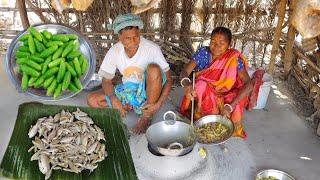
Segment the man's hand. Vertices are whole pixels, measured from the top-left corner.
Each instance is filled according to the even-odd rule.
[[[122,118],[124,118],[126,116],[127,112],[124,107],[118,99],[117,97],[116,99],[115,95],[112,99],[112,104],[113,108],[118,109],[120,112]]]
[[[155,104],[145,104],[145,105],[141,107],[143,114],[143,116],[149,118],[154,114],[160,109],[160,105],[157,103],[153,103]]]
[[[150,119],[143,116],[138,120],[138,121],[133,130],[134,133],[137,134],[145,133],[146,130],[150,124]]]

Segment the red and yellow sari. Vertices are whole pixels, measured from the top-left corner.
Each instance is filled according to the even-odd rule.
[[[230,104],[236,97],[241,89],[245,85],[238,75],[238,58],[240,57],[243,61],[244,66],[245,70],[248,70],[248,64],[246,58],[238,51],[234,49],[228,49],[225,54],[220,57],[212,62],[207,68],[196,73],[195,89],[197,97],[195,99],[195,113],[194,118],[195,120],[199,119],[204,116],[212,114],[221,114],[225,104]],[[246,133],[245,133],[241,122],[245,108],[250,100],[247,95],[233,108],[233,112],[231,114],[231,119],[235,126],[235,131],[234,135],[244,138],[246,137]],[[180,112],[185,116],[190,117],[190,109],[191,99],[184,95],[180,108]]]

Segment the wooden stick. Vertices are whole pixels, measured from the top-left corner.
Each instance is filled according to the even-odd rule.
[[[284,70],[285,78],[287,78],[292,67],[293,55],[293,47],[295,38],[295,34],[296,32],[292,24],[290,23],[289,22],[289,27],[287,35],[287,43],[285,51],[284,62]],[[290,22],[293,14],[292,13],[293,10],[295,6],[296,0],[291,0],[290,3],[289,8],[290,10],[289,17],[288,21]]]
[[[193,126],[194,114],[194,97],[192,97],[192,101],[191,112],[191,126]],[[195,81],[195,72],[193,72],[192,85],[192,91],[194,91]]]
[[[305,93],[309,93],[308,86],[308,84],[302,80],[303,76],[304,76],[299,67],[295,66],[293,68],[292,74],[296,79],[304,90]]]
[[[284,20],[286,7],[287,1],[288,0],[281,0],[279,5],[278,14],[278,21],[277,26],[275,31],[274,36],[271,53],[269,68],[269,69],[268,73],[272,75],[274,70],[275,64],[275,59],[278,53],[279,39],[280,41],[282,26]]]
[[[316,65],[306,56],[298,50],[295,50],[294,53],[304,60],[315,70],[319,73],[320,73],[320,68]]]
[[[20,15],[21,21],[24,29],[27,29],[30,25],[27,13],[25,2],[25,0],[19,0],[15,3],[17,3],[18,10]]]
[[[256,29],[250,30],[243,32],[237,32],[232,34],[235,36],[239,36],[246,35],[254,33],[266,32],[270,31],[274,31],[276,29],[273,27],[268,27],[266,28]]]
[[[31,0],[26,0],[26,2],[31,9],[33,9],[33,12],[38,15],[38,16],[43,23],[49,23],[50,21],[43,15],[41,10],[40,9],[42,8],[38,8],[31,2],[29,1]]]

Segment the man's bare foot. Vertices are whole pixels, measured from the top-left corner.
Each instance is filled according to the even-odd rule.
[[[141,117],[138,121],[134,128],[133,127],[133,132],[136,134],[141,134],[146,132],[146,130],[150,124],[150,119],[146,117]]]

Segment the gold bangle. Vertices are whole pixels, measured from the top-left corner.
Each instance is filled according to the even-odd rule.
[[[184,80],[188,80],[191,84],[191,80],[187,77],[185,77],[181,79],[180,83],[181,87],[184,87],[183,82]]]

